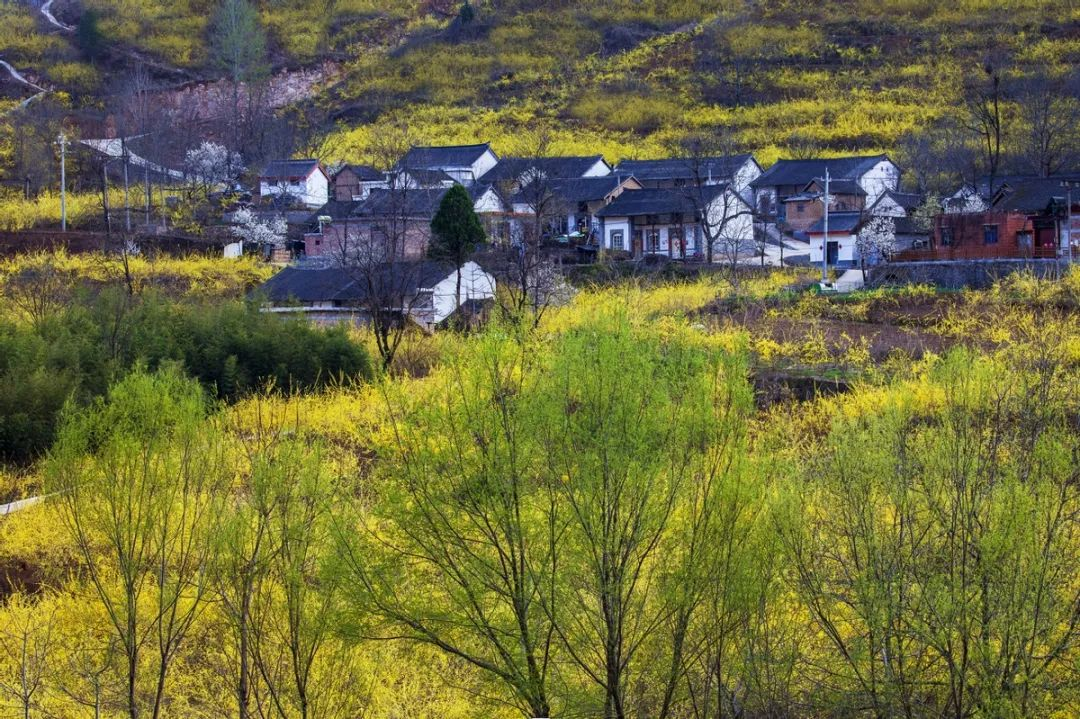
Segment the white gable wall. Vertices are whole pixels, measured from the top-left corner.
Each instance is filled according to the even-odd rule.
[[[867,194],[866,206],[872,206],[886,190],[899,190],[900,170],[892,161],[886,158],[881,160],[872,168],[858,178],[859,184]]]
[[[316,168],[308,177],[296,182],[276,182],[267,178],[260,179],[260,195],[264,197],[274,197],[284,195],[290,195],[309,207],[320,207],[328,202],[329,194],[329,182],[325,174]]]
[[[494,277],[486,272],[476,263],[472,261],[468,261],[462,266],[461,271],[462,278],[460,299],[462,303],[468,300],[486,299],[494,297],[496,282]],[[437,324],[451,315],[458,308],[458,302],[456,296],[456,282],[457,272],[453,271],[432,288],[433,305],[433,322]]]
[[[582,177],[603,177],[611,174],[611,167],[602,158],[598,158],[596,162],[582,174]]]
[[[748,203],[752,202],[753,191],[749,186],[750,183],[762,174],[762,169],[752,156],[747,158],[746,162],[735,172],[732,179],[732,183],[735,190]]]

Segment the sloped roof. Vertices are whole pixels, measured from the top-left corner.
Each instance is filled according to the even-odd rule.
[[[488,143],[481,144],[446,146],[412,146],[399,163],[399,167],[408,168],[424,168],[428,169],[450,167],[469,167],[486,152],[491,149]]]
[[[266,166],[260,176],[261,179],[293,180],[307,178],[314,170],[321,169],[318,159],[310,159],[284,160],[278,160],[270,161]]]
[[[340,219],[349,217],[355,210],[361,201],[356,200],[342,201],[332,199],[316,210],[312,216],[317,221],[317,216],[328,216],[334,219]]]
[[[455,182],[454,178],[442,170],[438,169],[416,168],[409,168],[402,170],[406,175],[418,183],[424,185],[432,185]]]
[[[432,287],[456,271],[453,263],[430,260],[385,263],[370,273],[343,267],[317,268],[288,267],[277,273],[255,290],[253,296],[263,295],[271,304],[283,304],[293,301],[304,303],[325,302],[356,303],[366,299],[370,287],[380,294],[385,291],[408,293]]]
[[[568,202],[587,202],[603,200],[623,184],[633,178],[623,175],[609,175],[601,177],[554,179],[542,181],[543,185],[529,185],[514,195],[513,202],[528,202],[537,198],[537,191],[541,190],[553,196]]]
[[[829,233],[840,232],[854,232],[861,224],[863,217],[862,213],[858,212],[831,212],[829,215]],[[813,224],[808,231],[809,234],[822,234],[824,231],[824,217]]]
[[[641,181],[646,182],[652,181],[705,179],[711,176],[718,182],[730,177],[749,161],[755,160],[750,153],[734,155],[702,158],[672,158],[649,160],[621,160],[615,168],[616,172],[631,174]]]
[[[532,158],[518,157],[502,157],[497,165],[483,175],[484,182],[498,182],[515,181],[531,170],[539,171],[544,177],[556,179],[573,178],[580,178],[598,162],[603,161],[603,156],[598,154],[590,156],[565,156]]]
[[[1037,213],[1046,211],[1054,202],[1064,208],[1068,190],[1062,186],[1062,178],[1056,177],[1024,181],[1014,184],[1010,183],[1012,189],[1006,192],[993,205],[993,209],[1029,213]],[[1080,189],[1073,193],[1076,199],[1080,199]]]
[[[608,217],[635,216],[676,213],[691,213],[697,210],[694,199],[685,189],[675,188],[631,190],[622,193],[609,204],[597,212],[597,216]],[[726,184],[706,186],[702,188],[702,199],[707,202],[718,196],[728,188]]]
[[[848,195],[865,196],[866,192],[855,179],[835,178],[830,177],[829,188],[830,194],[839,194]],[[811,191],[811,188],[817,188],[823,192],[825,183],[823,176],[809,182],[804,189],[804,192]]]
[[[878,155],[806,159],[802,160],[780,159],[761,175],[749,184],[753,187],[764,187],[788,185],[804,186],[819,177],[823,177],[827,169],[831,178],[856,179],[869,170],[879,162],[888,158],[885,154]]]
[[[373,167],[368,165],[346,164],[339,169],[337,173],[335,173],[335,177],[346,169],[350,169],[358,178],[361,181],[381,181],[386,179],[384,174]]]
[[[878,199],[874,204],[877,205],[886,197],[890,199],[907,212],[911,212],[921,206],[925,198],[921,195],[917,193],[904,193],[887,189]]]
[[[429,219],[434,216],[443,197],[450,188],[441,187],[426,189],[393,189],[373,188],[367,198],[357,204],[352,213],[352,217],[378,217],[399,216],[417,219]]]

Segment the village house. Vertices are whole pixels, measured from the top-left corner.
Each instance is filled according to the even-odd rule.
[[[346,202],[365,199],[372,189],[388,187],[388,182],[385,175],[371,166],[346,164],[341,167],[332,177],[333,199],[339,202]]]
[[[615,172],[633,176],[646,188],[675,188],[701,184],[705,185],[728,184],[748,203],[752,202],[752,191],[749,185],[762,174],[762,169],[751,153],[717,157],[694,157],[647,160],[621,160],[615,168]]]
[[[476,263],[468,260],[461,268],[460,298],[457,294],[457,269],[452,263],[420,260],[409,262],[392,262],[366,268],[341,266],[304,268],[288,267],[275,274],[252,294],[265,302],[264,311],[282,314],[300,314],[320,324],[330,324],[342,322],[365,323],[375,307],[397,313],[427,331],[431,331],[463,307],[470,307],[494,297],[496,280]]]
[[[316,212],[317,217],[304,237],[305,255],[310,258],[348,255],[364,248],[382,248],[389,252],[393,245],[398,256],[412,258],[422,257],[426,253],[431,237],[430,223],[448,189],[448,185],[420,188],[408,184],[400,187],[380,187],[371,189],[363,200],[344,202],[331,200]],[[494,185],[478,183],[467,188],[488,237],[493,242],[509,243],[512,214],[510,205]]]
[[[414,181],[420,182],[417,187],[436,186],[425,182],[446,182],[437,176],[431,177],[421,176],[418,171],[438,171],[448,176],[452,184],[456,182],[469,187],[497,165],[499,159],[487,143],[482,144],[447,146],[414,146],[400,159],[395,168],[395,172],[411,174]],[[397,182],[398,187],[403,183]]]
[[[626,191],[638,191],[642,188],[635,178],[612,174],[607,176],[563,179],[536,179],[517,192],[511,199],[514,216],[512,234],[516,236],[532,223],[539,219],[544,226],[543,231],[556,237],[565,235],[569,238],[587,240],[591,237],[599,237],[600,223],[596,214]]]
[[[430,240],[430,222],[448,188],[415,189],[409,188],[382,188],[372,190],[365,200],[353,203],[326,222],[321,223],[321,230],[304,236],[305,255],[310,258],[330,258],[338,260],[374,253],[396,258],[417,259],[425,256]]]
[[[824,179],[815,177],[800,193],[784,198],[783,229],[795,237],[801,239],[806,238],[809,229],[823,219],[824,209]],[[845,179],[836,179],[829,182],[829,193],[832,199],[829,208],[830,213],[860,212],[865,208],[866,192],[855,180]]]
[[[1068,194],[1059,177],[1021,181],[1002,189],[991,207],[978,212],[944,212],[935,218],[930,248],[902,253],[897,259],[912,260],[950,260],[1018,258],[1054,258],[1068,254],[1066,224],[1068,216],[1067,200]],[[1080,192],[1073,199],[1073,215],[1080,213]]]
[[[885,155],[874,155],[800,160],[779,160],[767,170],[749,184],[754,191],[754,205],[760,216],[783,226],[788,220],[786,199],[804,193],[808,185],[828,174],[830,178],[830,192],[834,181],[850,180],[857,184],[865,194],[863,206],[872,206],[884,192],[899,189],[900,169]]]
[[[565,179],[609,176],[612,170],[601,154],[589,156],[562,156],[529,158],[523,157],[504,157],[490,170],[483,175],[483,182],[499,186],[506,190],[516,192],[533,181],[544,179]]]
[[[826,242],[824,223],[824,217],[819,218],[807,231],[810,253],[809,261],[812,266],[819,266],[822,262],[822,252],[826,252],[826,264],[831,267],[842,268],[854,268],[859,266],[860,256],[857,239],[860,230],[866,218],[862,212],[830,212],[828,220],[828,237]]]
[[[624,192],[596,213],[601,222],[600,231],[603,249],[616,252],[629,252],[635,259],[648,255],[662,255],[676,259],[704,258],[707,254],[706,241],[709,234],[714,234],[713,260],[719,260],[732,250],[739,254],[750,251],[754,242],[752,208],[730,186],[719,184],[701,188],[692,193],[683,188],[655,188]],[[708,227],[703,227],[703,218],[708,222]]]
[[[259,176],[260,197],[281,200],[288,199],[312,208],[323,206],[329,199],[329,177],[317,159],[301,159],[299,160],[277,160],[270,162]]]

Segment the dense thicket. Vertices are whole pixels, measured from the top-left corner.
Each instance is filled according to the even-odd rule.
[[[357,388],[296,395],[257,394],[232,404],[210,402],[213,386],[187,376],[159,350],[156,369],[136,367],[83,407],[71,407],[41,471],[53,499],[0,521],[0,539],[34,549],[16,555],[52,565],[53,588],[12,594],[0,614],[0,706],[33,716],[178,717],[568,717],[706,719],[801,717],[1072,717],[1080,706],[1080,427],[1080,345],[1074,316],[1075,276],[1046,284],[1022,278],[962,298],[925,289],[831,298],[772,296],[786,320],[864,317],[898,305],[957,310],[938,318],[934,332],[961,340],[937,354],[871,361],[868,346],[850,348],[866,369],[844,394],[759,406],[749,379],[761,369],[767,342],[746,331],[688,322],[676,308],[715,300],[715,284],[583,292],[588,302],[554,310],[541,321],[427,338],[440,355],[423,378],[387,376]],[[132,326],[158,327],[168,348],[192,319],[162,319],[163,307],[149,302]],[[804,371],[834,360],[809,335],[798,354]]]
[[[10,321],[0,323],[0,460],[22,463],[45,451],[53,439],[58,413],[69,397],[81,402],[104,394],[110,385],[139,363],[153,370],[173,361],[206,387],[211,396],[229,400],[272,386],[285,391],[313,390],[333,383],[370,378],[371,366],[365,349],[350,338],[344,328],[321,329],[304,322],[260,313],[255,305],[239,301],[211,303],[175,302],[150,293],[133,299],[124,292],[111,290],[76,301],[72,307],[51,313],[32,324]]]

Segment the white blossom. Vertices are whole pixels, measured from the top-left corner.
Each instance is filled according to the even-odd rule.
[[[186,167],[189,174],[192,178],[206,185],[216,185],[224,183],[240,175],[244,170],[241,155],[235,152],[230,152],[225,146],[209,141],[205,141],[197,147],[189,150],[186,154]]]
[[[277,216],[267,219],[260,219],[250,208],[240,208],[234,215],[234,225],[229,229],[232,234],[244,242],[260,245],[282,246],[285,241],[287,226],[286,220],[282,216]]]

